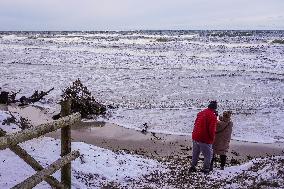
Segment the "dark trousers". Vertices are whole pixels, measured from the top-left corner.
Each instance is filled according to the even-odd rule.
[[[220,161],[221,165],[219,166],[224,167],[225,166],[227,157],[226,155],[220,155]],[[216,155],[213,155],[213,157],[211,163],[211,169],[213,169],[213,164],[216,159]]]

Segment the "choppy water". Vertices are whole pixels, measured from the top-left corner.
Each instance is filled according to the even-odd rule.
[[[284,31],[129,31],[127,32],[0,32],[0,85],[3,89],[12,90],[22,89],[21,94],[30,94],[35,89],[46,90],[54,86],[54,90],[43,103],[50,108],[57,107],[56,102],[60,98],[61,90],[77,78],[81,78],[98,100],[106,104],[112,104],[118,107],[110,112],[112,116],[107,120],[127,127],[138,129],[144,123],[148,123],[151,130],[169,133],[190,134],[196,113],[207,105],[208,101],[214,99],[219,101],[219,112],[229,109],[233,111],[234,129],[233,138],[243,140],[261,142],[284,142],[284,45],[271,42],[276,39],[284,40]]]

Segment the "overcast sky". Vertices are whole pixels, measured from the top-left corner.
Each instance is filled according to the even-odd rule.
[[[0,0],[0,30],[84,30],[127,30],[152,29],[156,30],[165,29],[264,29],[284,29],[284,0]]]

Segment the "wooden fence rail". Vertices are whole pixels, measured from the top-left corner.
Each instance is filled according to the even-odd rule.
[[[22,159],[36,171],[40,171],[44,169],[44,167],[39,163],[30,155],[29,155],[27,151],[22,148],[18,145],[14,145],[16,146],[11,146],[9,147],[11,151],[15,153],[17,155]],[[56,179],[52,176],[47,176],[44,180],[52,186],[56,188],[64,188],[64,185],[62,184]],[[0,130],[0,137],[5,136],[6,134],[6,132],[1,129]]]
[[[75,151],[71,152],[71,125],[75,124],[81,121],[81,115],[77,113],[70,115],[70,110],[71,104],[69,100],[68,100],[61,103],[61,119],[52,122],[39,125],[39,126],[11,134],[6,135],[6,132],[0,129],[0,151],[8,148],[12,151],[38,172],[24,181],[20,183],[13,187],[15,189],[27,189],[32,188],[44,180],[53,188],[71,188],[71,161],[80,156],[79,151]],[[23,149],[17,144],[36,138],[50,132],[57,130],[57,129],[61,129],[61,158],[56,161],[44,169],[38,162]],[[61,167],[61,183],[57,179],[50,175],[60,169]]]
[[[57,160],[46,168],[41,171],[38,172],[24,181],[19,184],[18,184],[11,189],[14,189],[32,188],[35,186],[39,183],[43,181],[45,177],[52,174],[58,170],[64,165],[79,157],[79,151],[75,151]]]
[[[49,123],[42,124],[36,127],[28,129],[1,137],[0,138],[0,150],[4,150],[5,149],[10,147],[8,146],[13,146],[19,143],[27,141],[45,134],[70,125],[77,123],[81,120],[81,117],[79,113],[75,113],[75,114],[67,116],[59,120]]]

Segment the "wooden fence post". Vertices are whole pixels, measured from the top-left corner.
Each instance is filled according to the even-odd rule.
[[[71,152],[71,127],[72,126],[68,125],[67,126],[61,129],[61,157],[63,157]],[[71,189],[71,163],[69,163],[62,167],[61,172],[61,183],[67,188]],[[64,117],[70,115],[71,111],[71,102],[68,98],[68,100],[64,101],[61,102],[61,117]]]

